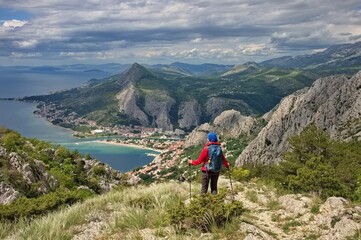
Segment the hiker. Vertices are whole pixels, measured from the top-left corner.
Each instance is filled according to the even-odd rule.
[[[229,164],[224,155],[220,147],[221,144],[218,142],[217,135],[211,131],[208,135],[208,141],[199,156],[197,160],[193,160],[189,159],[187,163],[194,165],[198,165],[202,163],[202,183],[201,194],[203,195],[207,193],[208,189],[209,182],[210,182],[211,194],[213,195],[217,194],[217,184],[220,172],[222,165],[229,169]],[[211,154],[215,157],[208,156]],[[216,164],[215,168],[212,164]],[[216,152],[213,154],[211,153],[214,151]]]

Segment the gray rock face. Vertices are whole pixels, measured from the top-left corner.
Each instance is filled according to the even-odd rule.
[[[210,124],[206,123],[205,123],[194,129],[191,133],[187,138],[184,144],[184,146],[185,148],[193,146],[202,145],[206,144],[207,140],[207,136],[210,131],[214,131],[212,126]]]
[[[144,109],[146,112],[152,119],[151,125],[155,127],[162,128],[165,130],[173,130],[173,126],[171,122],[169,112],[170,114],[171,109],[176,102],[176,101],[167,95],[163,93],[161,93],[157,96],[150,96],[146,95],[145,98],[145,105]]]
[[[256,138],[251,142],[237,159],[236,164],[240,165],[244,163],[261,163],[266,164],[275,163],[281,161],[281,154],[288,149],[288,138],[301,132],[308,124],[314,123],[319,127],[326,130],[333,138],[346,139],[355,136],[361,138],[360,118],[361,114],[361,71],[350,79],[345,76],[333,76],[317,80],[309,89],[305,89],[289,96],[284,98],[276,108],[264,116],[269,122],[261,131]]]
[[[180,107],[178,114],[178,121],[180,128],[190,129],[190,128],[194,126],[198,126],[200,123],[200,117],[202,113],[200,104],[196,101],[195,100],[191,101],[188,101],[183,103]]]
[[[143,125],[147,126],[149,123],[147,115],[137,106],[137,97],[134,86],[130,84],[126,87],[120,92],[116,96],[119,101],[118,103],[119,107],[119,112],[120,112],[132,117]]]
[[[250,116],[243,116],[240,112],[233,110],[229,110],[222,112],[220,115],[215,118],[214,123],[217,129],[223,136],[232,137],[234,138],[239,136],[242,134],[249,135],[252,128],[256,122],[256,119]]]
[[[207,115],[209,115],[211,119],[212,120],[216,118],[217,116],[221,114],[223,108],[224,109],[226,108],[224,107],[228,104],[227,103],[224,99],[220,98],[212,97],[207,101],[205,106]]]
[[[47,193],[58,186],[57,180],[47,172],[43,162],[35,160],[33,165],[23,159],[17,153],[13,152],[9,154],[9,161],[11,168],[19,172],[23,177],[26,184],[30,185],[39,181],[41,184],[38,191],[42,193]]]
[[[111,167],[109,165],[105,164],[93,159],[88,160],[86,159],[77,159],[77,161],[82,161],[84,164],[84,169],[86,173],[86,175],[90,175],[94,167],[99,165],[103,167],[104,167],[105,173],[104,175],[100,176],[98,176],[98,180],[99,188],[100,186],[102,192],[107,192],[112,189],[112,187],[120,183],[121,175],[123,175],[119,172],[113,172]]]
[[[8,204],[15,200],[19,197],[22,195],[17,191],[9,184],[5,184],[4,182],[0,182],[0,204]]]
[[[197,145],[204,145],[207,141],[207,134],[211,131],[215,132],[219,136],[235,138],[242,134],[249,135],[252,128],[256,122],[255,118],[248,116],[243,116],[240,112],[233,110],[228,110],[223,112],[218,116],[214,120],[213,124],[207,124],[209,123],[204,124],[194,129],[188,137],[185,142],[185,147]]]
[[[138,104],[140,97],[135,88],[131,83],[122,90],[122,91],[117,94],[118,103],[119,107],[119,111],[131,117],[139,122],[145,126],[151,126],[161,128],[165,130],[173,130],[173,126],[171,122],[169,114],[172,108],[176,101],[163,92],[159,92],[159,94],[155,95],[144,95],[144,109],[141,109]]]
[[[0,157],[4,157],[6,153],[6,149],[0,146]]]

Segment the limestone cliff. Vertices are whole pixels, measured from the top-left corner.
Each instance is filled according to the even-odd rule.
[[[155,95],[146,95],[145,98],[145,104],[144,109],[145,111],[152,120],[151,125],[155,127],[162,128],[165,130],[173,130],[173,126],[171,122],[170,112],[173,106],[176,102],[176,101],[166,94],[162,93],[159,93]]]
[[[280,162],[282,153],[288,149],[288,139],[293,135],[300,133],[308,124],[314,123],[320,128],[325,130],[334,138],[347,140],[351,137],[356,137],[361,138],[361,71],[350,78],[343,76],[334,76],[318,79],[309,89],[305,89],[297,92],[284,98],[276,108],[269,113],[264,115],[264,118],[268,120],[268,124],[264,127],[255,139],[251,142],[237,159],[236,164],[240,165],[244,163],[258,163],[267,164]]]
[[[187,101],[181,104],[178,114],[178,119],[179,127],[182,128],[188,129],[193,126],[199,126],[201,122],[200,118],[202,114],[200,104],[195,100],[191,100],[193,101]]]
[[[230,138],[236,138],[242,134],[249,135],[251,130],[257,122],[255,118],[250,116],[243,116],[240,112],[233,110],[228,110],[223,112],[218,116],[214,120],[213,124],[209,124],[207,123],[200,126],[194,129],[187,139],[185,143],[185,147],[197,145],[201,145],[205,144],[207,140],[207,136],[208,132],[212,131],[216,133],[220,136]]]
[[[118,93],[116,97],[119,101],[118,103],[119,111],[120,112],[129,116],[130,116],[137,121],[143,125],[147,126],[149,123],[147,115],[137,106],[137,101],[138,95],[137,97],[135,89],[132,84],[128,84],[128,86],[124,88],[121,92]]]

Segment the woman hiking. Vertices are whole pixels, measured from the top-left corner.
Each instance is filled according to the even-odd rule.
[[[207,193],[208,189],[209,181],[210,183],[211,194],[213,195],[217,194],[217,184],[222,165],[229,169],[229,164],[224,155],[221,148],[221,144],[218,142],[217,135],[213,132],[208,133],[208,141],[199,156],[197,160],[193,160],[189,159],[187,163],[194,165],[198,165],[202,163],[202,181],[201,194],[203,195]]]

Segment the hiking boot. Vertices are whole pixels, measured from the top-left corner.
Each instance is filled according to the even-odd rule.
[[[216,195],[217,193],[216,189],[215,191],[214,189],[211,193],[212,195]]]

